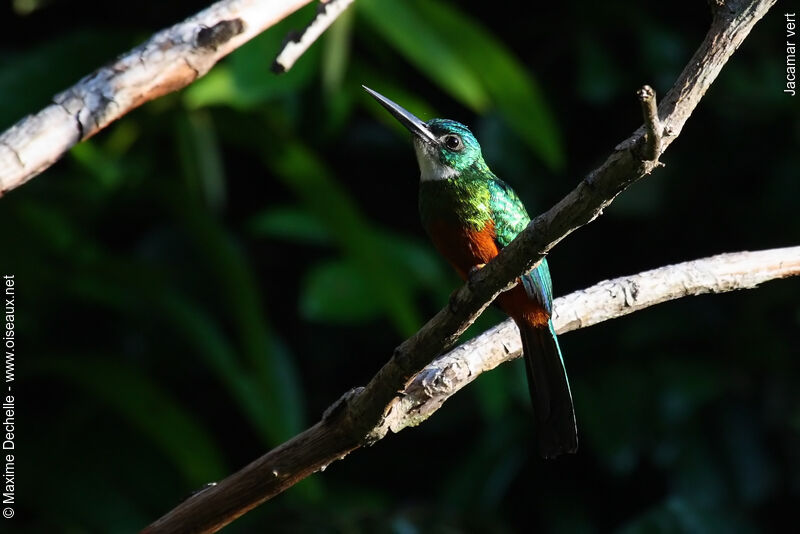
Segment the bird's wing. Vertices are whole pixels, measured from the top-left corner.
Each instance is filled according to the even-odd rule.
[[[513,189],[497,177],[490,184],[492,213],[495,224],[496,239],[499,249],[507,246],[531,221],[523,204]],[[539,266],[521,277],[521,281],[528,295],[538,301],[548,313],[552,313],[552,283],[546,259],[544,259]]]

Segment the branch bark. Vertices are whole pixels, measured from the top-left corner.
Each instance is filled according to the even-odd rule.
[[[800,275],[800,246],[754,252],[731,253],[665,267],[603,282],[555,300],[554,324],[559,334],[586,327],[667,301],[687,296],[753,288],[767,281]],[[201,490],[144,530],[145,534],[214,532],[259,504],[280,493],[300,480],[348,454],[363,444],[343,418],[347,406],[361,390],[355,389],[347,393],[326,411],[321,421],[217,484]],[[409,426],[416,426],[433,414],[449,398],[484,372],[521,355],[522,349],[518,331],[512,320],[507,320],[430,363],[397,395],[385,417],[369,434],[382,437],[390,430],[395,433]]]
[[[146,102],[182,88],[208,72],[220,59],[304,5],[311,0],[222,0],[182,22],[155,34],[146,42],[80,80],[77,84],[53,98],[53,103],[36,114],[26,117],[0,135],[0,196],[24,183],[49,167],[74,145],[90,137],[112,122]]]

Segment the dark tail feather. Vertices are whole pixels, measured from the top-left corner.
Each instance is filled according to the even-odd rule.
[[[567,376],[556,335],[551,322],[545,327],[535,327],[521,322],[518,324],[521,334],[529,386],[537,423],[537,431],[540,454],[545,458],[551,458],[563,454],[576,452],[578,444],[575,417],[571,394]]]

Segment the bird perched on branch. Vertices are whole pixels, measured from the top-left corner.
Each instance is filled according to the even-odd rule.
[[[413,134],[413,143],[421,174],[420,180],[419,207],[422,222],[434,245],[464,280],[492,259],[526,227],[530,219],[520,199],[509,186],[493,174],[484,161],[479,143],[467,127],[453,120],[433,119],[426,123],[395,103],[369,88],[363,87]],[[550,317],[552,312],[552,285],[547,263],[544,259],[539,266],[520,277],[518,284],[498,296],[495,303],[516,322],[520,331],[530,391],[534,409],[540,454],[546,459],[577,450],[577,432],[570,388],[559,345]]]

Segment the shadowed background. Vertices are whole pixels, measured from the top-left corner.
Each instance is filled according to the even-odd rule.
[[[0,269],[17,279],[18,526],[32,532],[133,532],[158,517],[203,483],[221,478],[312,423],[344,390],[367,382],[396,345],[444,305],[459,281],[427,242],[417,218],[417,168],[407,134],[359,86],[369,85],[423,118],[448,117],[472,126],[491,168],[518,191],[532,216],[552,206],[642,121],[634,90],[647,82],[663,95],[703,38],[711,17],[704,3],[684,1],[647,5],[627,0],[604,5],[584,0],[521,10],[510,4],[359,0],[288,74],[276,77],[268,69],[286,34],[310,21],[315,7],[307,7],[231,55],[197,83],[142,107],[75,149],[41,176],[0,200]],[[761,532],[786,524],[800,495],[799,281],[789,279],[749,292],[684,299],[561,337],[574,394],[581,441],[579,455],[547,463],[537,457],[522,363],[506,365],[481,377],[424,424],[356,453],[234,523],[226,532],[724,532]],[[666,166],[625,192],[597,221],[567,238],[549,257],[556,297],[607,278],[718,253],[798,244],[797,107],[784,93],[784,15],[774,7],[731,60],[663,160]],[[0,10],[0,131],[47,104],[51,96],[158,30],[206,6],[203,1],[138,2],[134,8],[67,0],[14,0]],[[490,309],[470,331],[471,336],[503,318]]]

